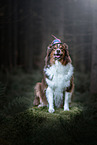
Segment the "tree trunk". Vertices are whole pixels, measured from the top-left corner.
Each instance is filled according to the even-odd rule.
[[[93,34],[92,38],[93,36],[92,45],[92,56],[91,71],[91,82],[90,89],[91,93],[97,93],[97,8],[95,3],[97,2],[94,0],[91,2],[92,10],[93,24]]]
[[[33,52],[34,48],[33,43],[33,36],[34,38],[33,31],[33,21],[34,21],[33,17],[30,16],[32,16],[31,11],[32,6],[33,2],[31,0],[27,5],[28,8],[29,6],[29,11],[27,13],[29,16],[27,20],[27,22],[25,22],[26,24],[25,28],[26,26],[26,30],[25,34],[26,32],[25,40],[25,44],[26,44],[25,48],[25,52],[24,57],[25,55],[25,59],[26,63],[25,61],[26,69],[27,72],[32,72],[33,68]]]
[[[11,71],[12,67],[12,15],[11,17],[12,13],[12,1],[11,0],[7,1],[9,2],[9,7],[8,5],[9,10],[8,8],[9,13],[8,26],[8,42],[9,48],[8,46],[9,52],[8,50],[8,55],[9,67]]]
[[[13,39],[14,45],[14,67],[18,66],[17,65],[17,61],[18,49],[18,37],[17,39],[18,35],[18,29],[17,22],[18,18],[17,11],[17,3],[18,5],[17,0],[14,0],[14,5],[13,3],[14,11],[13,9],[14,15],[14,19],[13,17],[14,23],[14,41]]]
[[[64,22],[65,24],[64,19],[64,12],[65,14],[64,7],[64,0],[60,1],[58,1],[58,3],[59,9],[58,7],[59,10],[57,16],[59,17],[57,18],[59,23],[58,24],[57,29],[58,27],[58,37],[62,39],[61,40],[65,41],[64,40],[64,32],[65,34],[64,26]]]

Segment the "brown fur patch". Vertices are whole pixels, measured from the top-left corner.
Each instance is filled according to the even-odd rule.
[[[69,92],[73,92],[74,88],[74,84],[73,80],[74,82],[74,77],[72,77],[70,81],[70,85],[71,86],[67,87],[66,91]]]
[[[34,89],[35,90],[34,95],[35,93],[35,98],[33,104],[34,105],[38,105],[43,103],[45,105],[49,104],[47,102],[47,100],[45,95],[45,91],[46,85],[45,87],[44,82],[43,79],[41,83],[37,83]]]

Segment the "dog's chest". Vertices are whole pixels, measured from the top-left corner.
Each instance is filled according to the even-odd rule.
[[[73,68],[71,64],[70,63],[65,66],[64,66],[58,61],[56,61],[55,64],[48,68],[47,68],[44,70],[46,74],[48,77],[48,78],[51,82],[55,88],[59,88],[62,89],[68,87],[70,84],[70,80],[73,73]]]

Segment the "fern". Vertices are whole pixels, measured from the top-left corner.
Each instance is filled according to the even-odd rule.
[[[6,89],[6,85],[4,85],[1,81],[0,83],[0,109],[3,107],[6,101],[6,96],[5,95]]]
[[[4,96],[6,88],[7,87],[3,85],[1,81],[0,83],[0,97],[3,96]]]
[[[10,102],[5,106],[4,105],[3,112],[4,114],[9,115],[13,115],[17,113],[21,112],[28,108],[32,106],[32,100],[25,97],[16,97],[15,99]]]

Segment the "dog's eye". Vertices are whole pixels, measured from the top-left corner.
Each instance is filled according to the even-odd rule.
[[[54,47],[54,51],[56,48],[57,47]]]
[[[63,48],[64,47],[60,47],[61,51]]]

